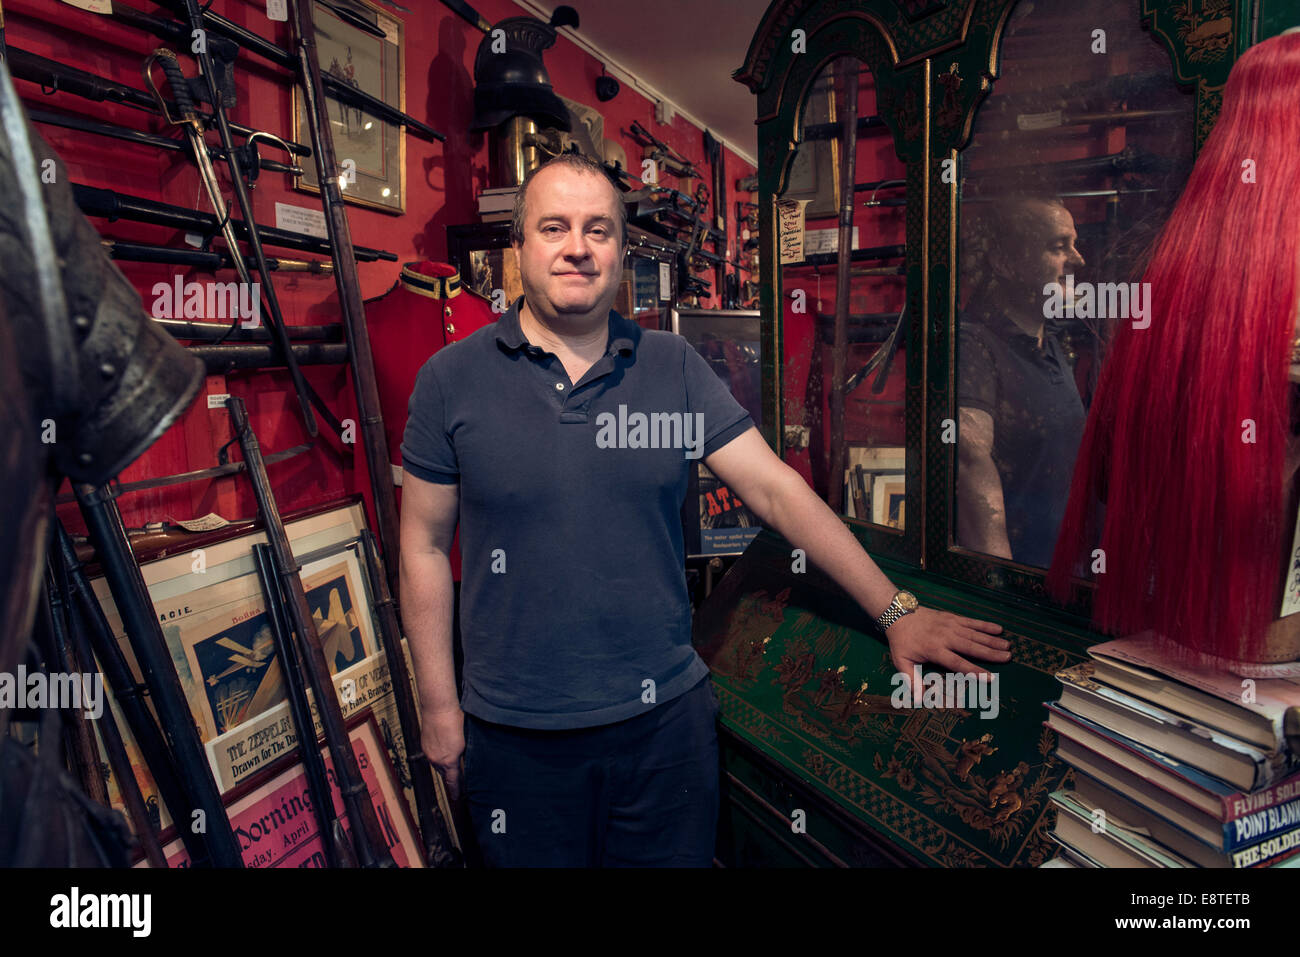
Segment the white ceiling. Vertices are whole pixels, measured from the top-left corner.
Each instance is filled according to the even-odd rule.
[[[633,82],[652,100],[667,99],[684,117],[709,130],[752,165],[756,158],[755,97],[730,75],[742,65],[752,37],[770,0],[596,0],[573,0],[568,4],[578,11],[581,21],[578,29],[562,28],[560,32],[596,56],[624,85]],[[554,0],[514,0],[522,8],[546,21],[558,3]]]

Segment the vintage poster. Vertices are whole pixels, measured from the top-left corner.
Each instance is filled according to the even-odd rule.
[[[259,594],[250,545],[267,541],[263,532],[257,531],[143,564],[141,570],[194,718],[204,740],[215,737],[215,729],[205,726],[203,695],[196,687],[179,635],[184,622],[210,612],[215,607]],[[341,544],[355,538],[365,524],[361,504],[351,503],[287,523],[286,530],[297,558],[330,550],[337,552]],[[171,822],[132,734],[112,694],[107,697],[123,737],[146,807],[160,831]],[[93,578],[91,585],[132,672],[140,681],[140,672],[104,577]],[[126,811],[116,778],[109,772],[107,758],[99,742],[102,766],[107,775],[110,806]],[[366,616],[366,628],[373,628]]]
[[[208,757],[220,792],[227,793],[297,746],[298,737],[286,699],[254,719],[207,743]],[[334,681],[345,721],[368,708],[409,805],[414,812],[415,800],[406,760],[404,738],[385,654],[381,649],[372,657],[336,674]],[[434,773],[434,783],[440,809],[455,843],[460,845],[441,777]],[[316,708],[308,691],[317,740],[323,731]],[[403,638],[409,675],[411,671],[409,651]]]
[[[256,576],[249,576],[252,594],[179,625],[179,639],[199,700],[190,702],[201,714],[205,741],[226,732],[283,701],[286,693],[265,605]],[[362,584],[362,575],[356,554],[348,551],[304,565],[301,582],[332,674],[370,657],[377,650],[368,600]]]
[[[321,838],[304,766],[298,761],[286,769],[270,773],[270,777],[230,803],[226,809],[247,868],[326,867]],[[357,722],[349,731],[352,747],[390,852],[399,867],[423,867],[416,829],[399,796],[399,788],[373,718]],[[327,748],[321,747],[336,813],[350,835],[351,831]],[[189,856],[179,838],[163,848],[169,867],[189,867]]]

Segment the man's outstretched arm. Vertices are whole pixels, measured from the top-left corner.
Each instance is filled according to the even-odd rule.
[[[770,528],[804,551],[808,559],[832,577],[873,619],[879,618],[898,591],[843,523],[793,469],[777,457],[754,427],[704,459],[706,465]],[[966,657],[1002,662],[1010,660],[1009,642],[996,636],[1002,629],[1000,625],[923,607],[896,620],[887,631],[892,659],[899,671],[910,677],[914,666],[928,661],[951,671],[984,673]]]
[[[453,584],[449,557],[458,516],[458,486],[427,482],[405,471],[403,476],[400,539],[400,579],[402,620],[410,648],[421,710],[422,749],[442,775],[451,800],[458,798],[460,785],[460,758],[464,750],[463,718],[455,680],[453,647]]]

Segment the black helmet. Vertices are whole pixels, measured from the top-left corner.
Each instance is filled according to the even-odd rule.
[[[481,42],[475,60],[474,116],[469,129],[475,131],[494,128],[514,116],[528,116],[544,126],[570,131],[568,110],[554,92],[541,55],[554,44],[557,34],[553,27],[533,17],[522,16],[508,18],[497,23]],[[494,38],[497,30],[504,31],[504,51],[493,52],[494,42],[500,48],[500,41]]]

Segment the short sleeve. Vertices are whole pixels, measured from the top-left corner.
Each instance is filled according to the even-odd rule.
[[[683,339],[683,368],[689,413],[703,414],[704,441],[702,454],[705,458],[754,426],[750,415],[735,399],[722,381],[705,360]]]
[[[959,407],[966,406],[993,414],[997,400],[997,368],[994,354],[985,338],[983,327],[972,321],[964,321],[959,324],[957,364],[957,403]]]
[[[455,449],[445,421],[446,412],[440,383],[430,360],[421,368],[408,404],[408,417],[401,446],[402,464],[404,469],[422,480],[442,484],[456,484],[459,480],[459,468]]]

